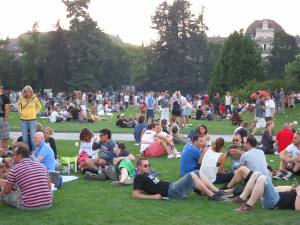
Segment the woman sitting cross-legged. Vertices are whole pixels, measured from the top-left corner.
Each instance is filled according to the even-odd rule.
[[[224,139],[222,138],[217,138],[213,146],[206,151],[202,153],[202,159],[200,159],[201,163],[200,172],[207,176],[211,183],[226,183],[230,182],[235,173],[231,172],[226,172],[224,168],[224,166],[226,159],[226,155],[221,152],[221,151],[224,146]]]
[[[80,168],[82,169],[87,167],[86,162],[89,158],[94,159],[98,156],[98,151],[94,151],[92,150],[93,140],[94,142],[93,133],[87,128],[83,128],[80,133],[80,140],[81,142],[78,157],[77,162]]]
[[[135,167],[132,162],[131,160],[135,160],[135,157],[127,151],[125,145],[122,143],[117,143],[113,149],[115,156],[114,160],[113,158],[113,163],[118,169],[119,174],[120,172],[119,181],[114,181],[113,180],[112,185],[117,186],[128,185],[133,183],[133,178],[135,174]]]

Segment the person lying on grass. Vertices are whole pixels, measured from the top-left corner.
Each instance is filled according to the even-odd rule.
[[[273,186],[272,181],[265,176],[260,173],[261,172],[255,171],[251,176],[244,190],[240,196],[233,199],[233,202],[242,203],[241,207],[234,210],[237,212],[243,212],[252,211],[255,204],[260,198],[261,204],[263,208],[274,209],[293,209],[300,212],[300,186],[295,187],[291,187],[287,190],[280,192]]]
[[[134,180],[134,184],[132,194],[132,198],[143,199],[182,199],[187,198],[189,194],[196,190],[197,190],[207,195],[209,200],[220,201],[225,200],[226,192],[220,190],[211,183],[206,176],[202,174],[197,170],[187,174],[176,182],[165,182],[161,181],[158,177],[150,173],[150,164],[148,158],[140,157],[137,162],[137,174]]]
[[[112,185],[116,186],[120,186],[132,184],[133,182],[133,178],[135,174],[135,167],[132,162],[132,160],[135,160],[135,157],[127,151],[125,145],[122,143],[117,143],[113,149],[115,156],[113,160],[113,164],[117,167],[118,173],[120,174],[119,179],[119,181],[114,181],[113,180]]]

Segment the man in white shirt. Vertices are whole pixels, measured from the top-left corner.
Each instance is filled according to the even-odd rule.
[[[126,109],[128,108],[129,102],[129,95],[126,93],[124,97],[124,101]]]
[[[231,114],[232,113],[231,108],[232,101],[232,97],[229,92],[227,92],[225,98],[225,102],[226,112],[227,114]]]
[[[291,144],[283,150],[280,154],[280,160],[281,160],[280,165],[280,169],[279,173],[273,178],[288,180],[292,178],[295,173],[299,173],[300,171],[300,133],[298,130],[294,135],[293,139],[293,143]]]
[[[275,113],[275,102],[271,99],[270,95],[267,95],[266,98],[265,107],[266,107],[265,111],[266,109],[266,114],[265,118],[266,122],[270,121],[270,120],[274,119]]]

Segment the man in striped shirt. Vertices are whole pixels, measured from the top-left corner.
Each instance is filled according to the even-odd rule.
[[[33,161],[29,159],[30,152],[27,146],[22,143],[16,145],[13,152],[13,157],[17,164],[12,167],[8,174],[7,181],[2,180],[3,191],[1,193],[1,197],[4,202],[9,205],[16,208],[21,209],[28,209],[32,210],[39,209],[49,209],[52,205],[51,186],[51,182],[48,176],[48,173],[44,166],[41,163]]]

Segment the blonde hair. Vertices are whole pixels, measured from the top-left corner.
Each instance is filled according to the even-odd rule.
[[[48,131],[50,135],[53,135],[53,129],[49,127],[46,127],[44,130],[44,132]]]
[[[33,95],[33,90],[31,86],[28,85],[24,87],[22,91],[22,95],[24,98],[24,93],[27,92],[31,92]]]

